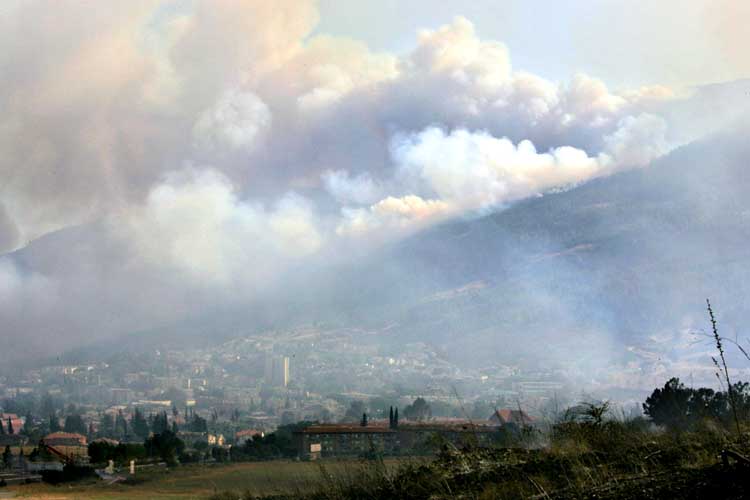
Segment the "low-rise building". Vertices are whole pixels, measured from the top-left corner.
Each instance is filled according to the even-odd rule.
[[[479,445],[489,445],[501,436],[497,425],[478,425],[468,421],[436,422],[427,422],[404,422],[395,427],[383,425],[319,424],[309,426],[294,433],[300,458],[313,459],[328,457],[360,456],[372,453],[386,455],[416,454],[432,452],[436,447],[449,442],[457,447],[470,444]]]
[[[225,444],[225,438],[223,434],[208,434],[207,437],[207,441],[208,445],[213,446],[224,446]]]
[[[61,432],[57,432],[46,435],[43,439],[45,444],[53,448],[58,452],[78,462],[84,461],[88,461],[88,453],[87,438],[81,434]]]
[[[21,417],[14,413],[0,413],[0,422],[3,427],[4,433],[17,435],[20,434],[25,422],[25,418]]]
[[[87,437],[80,434],[63,432],[55,432],[45,436],[43,439],[46,444],[53,447],[64,446],[87,446]]]

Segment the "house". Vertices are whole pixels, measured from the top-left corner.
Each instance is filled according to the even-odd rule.
[[[0,420],[2,423],[3,429],[6,434],[11,434],[9,431],[9,427],[12,427],[12,434],[17,435],[20,434],[25,422],[25,418],[20,417],[14,413],[0,413]],[[8,425],[10,420],[11,426]]]
[[[61,432],[56,432],[46,435],[43,439],[44,443],[67,457],[74,460],[78,463],[88,460],[88,455],[87,438],[81,434]]]
[[[56,447],[66,446],[67,447],[73,446],[74,447],[83,447],[87,446],[87,438],[81,434],[61,432],[55,432],[45,436],[43,439],[45,444],[49,446]]]
[[[498,409],[487,419],[494,424],[501,426],[512,425],[520,427],[534,425],[535,419],[523,411],[522,410],[504,409]]]
[[[207,437],[207,441],[208,445],[215,446],[224,446],[225,444],[225,438],[223,434],[208,434]]]

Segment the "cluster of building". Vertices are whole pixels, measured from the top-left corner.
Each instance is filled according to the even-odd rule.
[[[312,326],[291,331],[277,331],[236,338],[211,346],[117,355],[83,364],[35,366],[18,375],[0,377],[0,407],[4,400],[30,401],[48,399],[55,402],[54,409],[61,425],[71,404],[86,424],[86,437],[91,440],[103,437],[134,442],[144,440],[128,426],[107,431],[107,422],[126,421],[129,426],[137,410],[144,416],[166,413],[188,442],[202,441],[210,445],[236,445],[253,436],[271,432],[282,425],[300,422],[342,422],[352,400],[364,401],[372,418],[371,429],[347,431],[344,423],[336,435],[346,435],[357,441],[359,432],[370,436],[378,435],[384,449],[394,449],[410,441],[412,433],[424,435],[437,431],[403,422],[402,431],[381,430],[376,421],[387,417],[383,410],[390,404],[405,406],[422,396],[432,404],[434,415],[443,418],[428,425],[451,425],[461,436],[490,434],[491,425],[471,424],[469,434],[460,434],[461,422],[445,420],[467,415],[484,420],[492,408],[522,404],[524,409],[539,408],[566,389],[559,374],[549,371],[527,372],[516,366],[459,367],[433,346],[417,342],[400,343],[398,349],[381,346],[382,332],[353,329],[324,330]],[[14,436],[18,436],[24,422],[25,410],[0,417],[5,422],[10,416]],[[200,431],[200,436],[192,435],[188,415],[197,415],[208,423],[209,431]],[[38,428],[50,418],[50,409],[39,410],[38,402],[33,416]],[[20,437],[0,436],[0,440],[16,445]],[[324,455],[327,444],[323,440],[319,444]]]

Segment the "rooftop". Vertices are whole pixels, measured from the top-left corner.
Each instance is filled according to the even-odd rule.
[[[298,432],[306,434],[331,434],[394,433],[399,431],[436,432],[497,432],[497,426],[488,424],[476,424],[469,421],[451,421],[446,422],[440,421],[408,422],[410,421],[399,422],[398,427],[393,429],[385,425],[377,424],[364,426],[353,424],[318,424],[309,426]]]

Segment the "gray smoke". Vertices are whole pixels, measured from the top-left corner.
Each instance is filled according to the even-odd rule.
[[[692,91],[655,86],[615,91],[595,77],[577,73],[565,82],[554,82],[513,67],[508,48],[500,42],[481,39],[466,18],[418,34],[414,47],[404,55],[374,52],[359,41],[312,34],[318,15],[314,1],[252,2],[194,2],[176,7],[171,2],[85,3],[16,2],[4,7],[0,16],[0,179],[0,286],[0,321],[4,337],[23,338],[16,351],[2,350],[9,358],[22,351],[43,355],[99,339],[170,324],[205,310],[314,297],[309,309],[319,309],[347,288],[330,275],[438,225],[503,209],[519,201],[561,191],[622,172],[645,169],[677,148],[726,126],[738,113],[732,90]],[[570,317],[570,305],[538,283],[527,294]],[[429,295],[450,284],[416,275],[408,289]],[[394,296],[361,297],[361,303],[378,310],[397,296],[386,282]],[[698,116],[707,105],[716,110],[707,122]],[[392,268],[408,272],[409,265],[395,261]]]

